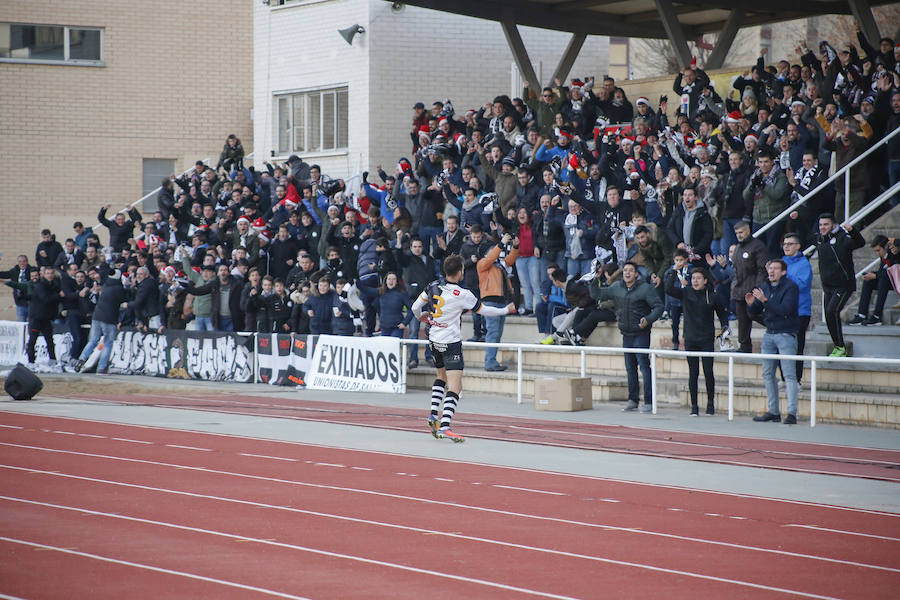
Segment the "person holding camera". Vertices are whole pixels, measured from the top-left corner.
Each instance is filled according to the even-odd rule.
[[[506,232],[497,244],[490,248],[484,256],[477,261],[477,268],[481,300],[487,307],[501,308],[508,305],[514,297],[509,279],[514,265],[519,255],[519,239]],[[489,343],[500,343],[506,316],[485,316],[486,332],[485,341]],[[485,349],[485,371],[504,371],[508,368],[496,360],[497,348],[491,347]]]
[[[757,161],[757,167],[742,195],[746,204],[752,204],[753,234],[780,214],[788,205],[791,188],[784,173],[775,164],[775,154],[773,150],[767,147],[761,149]],[[762,234],[762,240],[768,250],[768,258],[779,258],[781,254],[781,239],[784,227],[784,222],[778,222]]]

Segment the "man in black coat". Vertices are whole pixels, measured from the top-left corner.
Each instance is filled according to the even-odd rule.
[[[133,208],[129,210],[126,216],[126,212],[120,212],[116,214],[112,222],[106,216],[107,210],[112,206],[108,204],[101,208],[98,214],[98,221],[109,229],[110,235],[110,246],[113,252],[121,252],[123,248],[128,245],[128,241],[132,236],[135,225],[139,224],[141,220],[141,216],[139,212]],[[131,219],[127,219],[130,215]]]
[[[819,233],[816,243],[819,260],[819,269],[824,295],[824,314],[829,333],[834,344],[834,349],[830,356],[835,357],[848,356],[844,343],[840,313],[856,288],[855,270],[852,254],[853,250],[863,247],[866,243],[861,234],[849,224],[837,225],[834,216],[826,213],[819,216]]]
[[[731,298],[735,303],[735,309],[738,319],[739,352],[752,353],[751,330],[753,320],[760,320],[752,318],[748,312],[745,298],[753,289],[760,288],[767,280],[766,266],[768,250],[762,241],[752,236],[749,223],[741,220],[734,228],[738,241],[732,259],[735,274],[731,292]]]
[[[81,326],[84,322],[84,316],[81,309],[81,297],[80,293],[84,286],[85,277],[82,271],[79,284],[78,269],[77,264],[68,264],[60,279],[60,285],[63,295],[60,309],[65,312],[65,320],[72,338],[72,347],[69,356],[78,356],[85,345],[86,337]]]
[[[268,258],[268,274],[275,278],[286,280],[287,277],[295,262],[299,248],[299,241],[290,236],[288,224],[280,224],[277,236],[267,248]]]
[[[30,364],[35,364],[35,346],[38,336],[42,335],[46,342],[49,356],[52,362],[56,360],[53,338],[53,330],[52,321],[58,317],[60,299],[64,296],[60,288],[56,270],[49,266],[42,266],[41,271],[41,277],[33,287],[29,309],[29,317],[28,321],[29,337],[27,348],[28,360]]]
[[[24,285],[30,281],[30,273],[36,269],[28,263],[28,258],[25,254],[17,256],[17,265],[6,271],[0,271],[0,279],[8,279],[12,282]],[[17,318],[18,322],[27,322],[29,309],[29,299],[26,293],[22,290],[14,288],[13,295]]]
[[[160,297],[158,281],[152,276],[148,267],[140,266],[135,273],[134,300],[124,303],[123,307],[133,312],[137,321],[142,325],[152,331],[159,331],[162,326],[160,314]]]
[[[53,266],[58,256],[63,250],[62,246],[57,241],[49,229],[45,229],[41,231],[41,241],[36,248],[35,257],[36,263],[38,267],[49,266]]]
[[[397,262],[402,268],[402,277],[410,297],[414,301],[426,288],[429,284],[438,278],[438,268],[435,261],[424,252],[424,241],[418,238],[413,238],[410,243],[410,253],[403,252],[401,244],[402,232],[398,231],[396,244],[393,250]],[[409,339],[418,339],[421,322],[417,319],[413,319],[409,326]],[[414,368],[418,366],[418,345],[412,345],[410,349],[409,368]],[[425,346],[425,358],[427,362],[432,363],[430,344]]]
[[[713,224],[710,216],[702,201],[698,201],[695,188],[686,188],[683,192],[683,201],[675,209],[666,227],[666,233],[673,245],[695,255],[691,263],[701,268],[705,267],[705,255],[709,253],[713,235]]]
[[[720,212],[723,222],[723,231],[721,243],[723,252],[727,254],[728,249],[738,241],[733,229],[739,221],[745,220],[749,221],[752,217],[752,205],[745,202],[743,196],[743,190],[747,187],[752,171],[738,152],[731,152],[728,156],[728,162],[717,168],[718,182],[713,196],[720,207]]]
[[[97,374],[106,374],[110,357],[116,334],[119,328],[119,317],[121,304],[126,300],[126,292],[121,280],[121,274],[120,270],[115,270],[104,280],[93,315],[88,342],[78,359],[73,365],[75,369],[80,371],[102,338],[103,342],[103,349],[99,359]]]

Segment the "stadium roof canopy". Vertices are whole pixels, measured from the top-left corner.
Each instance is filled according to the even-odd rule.
[[[571,54],[571,63],[576,58],[586,35],[669,39],[684,67],[690,62],[689,40],[696,40],[704,33],[718,33],[717,45],[706,65],[707,69],[721,66],[738,30],[742,27],[765,24],[820,15],[841,14],[853,15],[871,43],[877,44],[879,36],[870,5],[890,4],[891,0],[541,0],[407,0],[394,5],[403,4],[500,22],[518,63],[525,49],[517,30],[518,25],[570,32],[573,36],[563,60]],[[528,80],[533,79],[523,70]]]

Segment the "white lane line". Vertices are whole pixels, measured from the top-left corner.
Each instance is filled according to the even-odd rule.
[[[625,561],[598,556],[587,555],[490,539],[388,523],[280,506],[163,489],[130,484],[121,484],[127,487],[140,488],[251,505],[348,521],[490,544],[519,549],[642,569],[687,577],[824,600],[838,600],[831,597],[737,580]],[[314,549],[263,539],[258,539],[164,522],[150,520],[114,513],[107,513],[86,509],[12,497],[0,496],[0,499],[55,508],[111,518],[138,522],[237,539],[241,541],[252,541],[264,544],[356,560],[428,574],[487,585],[553,598],[563,599],[567,597],[544,593],[445,573],[429,571],[413,567]],[[109,482],[116,486],[120,482]]]
[[[248,457],[261,458],[275,460],[293,462],[297,462],[296,459],[281,457],[272,456],[266,455],[262,455],[246,453],[238,453],[239,455]]]
[[[0,593],[0,600],[26,600],[23,598],[17,597]]]
[[[153,444],[153,442],[147,441],[137,440],[126,438],[122,438],[112,437],[114,438],[110,438],[115,441],[119,441],[131,443],[144,444],[149,445]]]
[[[313,464],[315,465],[313,466],[324,466],[338,468],[346,468],[346,465],[334,463],[317,462]]]
[[[55,430],[51,432],[53,433],[73,436],[78,435],[74,432],[65,431],[59,430]]]
[[[372,471],[375,470],[371,468],[354,466],[350,468],[354,470],[368,471]]]
[[[172,570],[154,566],[97,555],[65,548],[47,545],[29,541],[6,537],[0,537],[0,541],[23,545],[45,550],[50,550],[106,562],[172,575],[198,580],[260,593],[293,600],[311,600],[304,597],[292,595],[267,589],[185,572]]]
[[[250,542],[360,562],[453,580],[482,585],[490,587],[558,600],[579,600],[576,598],[538,591],[480,579],[440,572],[352,555],[339,553],[308,547],[216,531],[112,513],[108,513],[81,508],[10,497],[0,496],[0,499],[105,517],[130,521],[231,539],[244,542]],[[246,589],[251,589],[290,598],[297,597],[237,584]],[[63,551],[64,549],[26,542],[22,543]],[[0,540],[15,541],[8,538],[0,538]],[[83,553],[73,552],[77,554],[94,557]],[[133,564],[123,561],[115,561],[125,564]],[[517,547],[528,548],[524,546],[512,545]]]
[[[453,482],[454,480],[452,479],[437,477],[432,478],[437,481],[449,482]]]
[[[783,527],[791,527],[822,531],[858,536],[866,537],[883,540],[900,542],[900,538],[885,536],[842,530],[833,529],[816,526],[799,524],[787,524]]]
[[[80,433],[76,435],[78,435],[84,437],[102,439],[104,439],[108,436],[100,435],[81,433]]]
[[[612,503],[620,503],[621,501],[616,499],[602,498],[600,499],[598,499],[598,501]]]
[[[900,513],[828,504],[810,501],[782,498],[670,484],[631,480],[593,475],[576,474],[526,467],[494,464],[467,460],[412,456],[384,450],[363,449],[332,445],[271,439],[262,437],[185,429],[174,429],[151,425],[133,424],[121,425],[121,424],[69,416],[54,416],[53,419],[69,420],[88,423],[95,425],[99,424],[184,434],[219,437],[244,442],[253,441],[284,444],[306,448],[321,448],[345,452],[371,454],[396,458],[448,463],[454,465],[471,465],[489,469],[495,469],[538,474],[542,476],[550,476],[634,486],[674,490],[682,492],[696,492],[712,495],[802,506],[873,515],[892,518],[900,518]],[[895,451],[890,449],[839,445],[835,446],[866,450]],[[0,406],[0,413],[7,413],[21,417],[21,412],[7,410]],[[784,439],[752,438],[761,440],[782,442]],[[706,434],[711,436],[730,437],[726,434]],[[760,465],[751,465],[758,469]],[[282,418],[295,419],[289,416]],[[98,400],[101,404],[106,401]]]
[[[4,424],[0,424],[0,427],[5,428],[15,429],[19,429],[21,430],[26,428],[19,426],[8,425]]]
[[[860,567],[870,569],[900,573],[900,569],[788,551],[686,536],[643,529],[632,528],[517,512],[411,496],[369,490],[290,480],[183,465],[70,451],[27,446],[0,442],[0,445],[20,447],[50,452],[79,455],[120,461],[169,467],[181,470],[189,470],[307,487],[368,495],[457,508],[493,514],[607,530],[619,531],[623,532],[738,549]],[[0,464],[0,468],[4,468],[76,479],[93,480],[85,477],[55,472]]]
[[[180,445],[172,444],[165,444],[165,446],[173,448],[183,449],[196,451],[200,451],[211,452],[212,450],[208,448],[195,447],[191,446]]]
[[[567,496],[568,494],[556,492],[526,488],[511,486],[504,485],[500,484],[492,484],[492,487],[521,491],[543,494],[559,496]]]

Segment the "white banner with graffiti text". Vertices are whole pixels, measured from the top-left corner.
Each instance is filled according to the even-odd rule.
[[[26,329],[27,325],[23,322],[9,321],[0,321],[0,365],[4,365],[11,366],[23,361],[22,357],[25,351]]]
[[[316,341],[313,356],[306,379],[307,389],[313,389],[362,392],[405,393],[400,339],[393,337],[377,337],[365,338],[346,336],[319,335]]]

